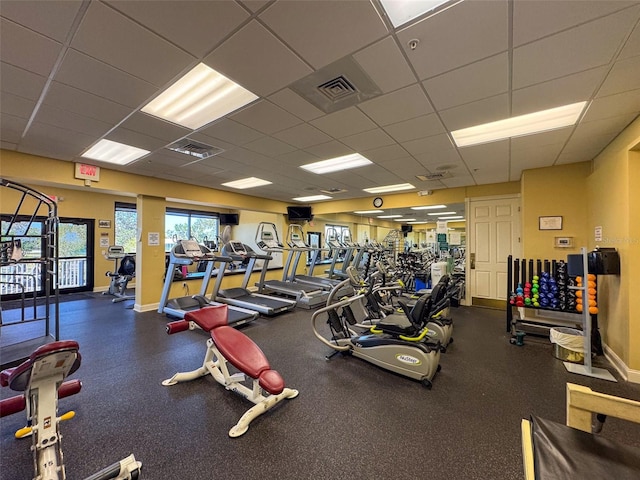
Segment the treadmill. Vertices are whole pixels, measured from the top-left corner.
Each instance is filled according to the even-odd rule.
[[[341,280],[333,279],[326,277],[320,277],[311,275],[297,274],[298,265],[303,252],[314,252],[311,261],[311,266],[315,265],[315,261],[322,248],[312,248],[304,242],[302,227],[297,224],[290,224],[287,236],[287,243],[295,254],[290,268],[285,271],[288,280],[290,281],[317,287],[329,291],[333,290],[337,285],[341,283]],[[346,288],[337,294],[340,296],[352,293],[352,289]]]
[[[239,307],[252,310],[268,316],[274,315],[291,310],[296,307],[296,301],[249,291],[247,287],[257,259],[264,260],[263,270],[266,270],[267,263],[271,256],[257,254],[248,246],[241,242],[231,240],[220,249],[223,256],[218,271],[211,298],[213,300],[231,305],[235,308]],[[233,288],[220,289],[227,265],[234,261],[241,261],[247,264],[242,286]]]
[[[257,285],[261,293],[264,290],[295,298],[298,306],[302,308],[310,309],[321,305],[324,306],[330,292],[316,284],[312,285],[292,280],[288,278],[288,272],[291,266],[293,257],[296,255],[300,256],[302,251],[297,252],[293,249],[288,249],[289,251],[283,270],[283,275],[282,280],[266,280],[267,265],[265,264],[261,274],[260,280]],[[261,222],[258,227],[256,235],[256,242],[259,248],[267,253],[280,253],[286,250],[279,240],[275,224],[268,222]]]
[[[171,250],[158,311],[172,317],[183,318],[187,312],[210,306],[220,305],[220,303],[211,301],[205,298],[207,288],[213,272],[214,262],[219,261],[227,261],[224,257],[217,255],[210,249],[194,240],[178,240]],[[173,280],[173,273],[176,267],[191,265],[196,262],[207,262],[199,294],[195,295],[172,298],[168,298]],[[235,307],[228,307],[228,321],[230,325],[238,326],[249,322],[257,318],[258,312],[251,310]]]

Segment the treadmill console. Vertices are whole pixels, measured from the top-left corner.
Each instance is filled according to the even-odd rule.
[[[198,242],[194,240],[181,240],[178,245],[182,250],[182,252],[179,252],[179,248],[175,248],[175,256],[182,256],[190,258],[201,258],[210,255],[211,251],[207,248],[198,244]]]
[[[273,232],[269,231],[264,231],[264,229],[261,233],[261,238],[258,243],[258,247],[263,250],[274,249],[282,249],[282,245],[275,240]]]
[[[308,247],[307,246],[302,239],[299,233],[291,233],[291,246],[293,247],[306,249]]]
[[[247,252],[243,243],[238,241],[230,241],[228,245],[229,245],[233,254],[240,255],[247,255]]]

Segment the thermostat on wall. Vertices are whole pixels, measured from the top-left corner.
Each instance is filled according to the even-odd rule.
[[[573,247],[573,237],[555,237],[555,247],[567,248],[568,247]]]

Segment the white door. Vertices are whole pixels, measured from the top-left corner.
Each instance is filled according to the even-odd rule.
[[[472,305],[473,297],[494,300],[507,300],[507,256],[512,255],[517,259],[520,255],[520,197],[498,197],[489,199],[471,199],[468,203],[468,270],[469,292],[472,298],[467,303]]]

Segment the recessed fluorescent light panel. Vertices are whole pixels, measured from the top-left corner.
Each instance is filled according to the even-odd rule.
[[[392,23],[396,28],[426,13],[447,2],[449,0],[423,0],[419,1],[415,0],[380,0],[383,7]]]
[[[381,193],[386,193],[411,189],[416,188],[412,184],[407,183],[403,184],[399,184],[363,189],[363,191],[374,194]]]
[[[320,174],[324,174],[342,170],[351,169],[371,164],[372,162],[358,153],[356,153],[331,159],[304,165],[300,167],[313,173]]]
[[[428,213],[426,214],[432,216],[449,215],[454,215],[458,212],[452,211],[448,211],[446,212]]]
[[[396,215],[391,215],[377,216],[377,218],[384,219],[395,218],[399,218],[403,216],[399,214],[394,214]]]
[[[271,184],[272,182],[264,180],[254,177],[248,177],[240,180],[223,183],[222,185],[225,186],[238,189],[246,189]]]
[[[153,100],[141,109],[145,113],[182,126],[195,130],[248,104],[258,98],[256,95],[204,64],[200,63]]]
[[[557,129],[575,124],[582,113],[587,103],[586,101],[510,118],[454,131],[451,133],[457,146],[462,147],[492,142],[509,138],[528,135]]]
[[[355,211],[352,213],[357,214],[369,214],[382,213],[385,211],[383,210],[366,210],[362,211]]]
[[[399,222],[407,222],[416,221],[416,219],[414,218],[397,218],[399,219],[394,219],[394,221]]]
[[[465,218],[462,216],[448,216],[444,217],[439,217],[439,220],[459,220]]]
[[[150,153],[150,151],[131,146],[110,140],[102,139],[81,156],[87,158],[119,165],[125,165]]]
[[[323,195],[312,195],[314,196],[299,197],[293,198],[293,200],[303,202],[310,202],[324,200],[332,199],[332,197],[331,196]]]
[[[430,206],[425,206],[409,207],[413,210],[421,210],[436,209],[447,208],[447,206],[445,205],[432,205]]]
[[[423,221],[412,221],[411,222],[407,222],[408,224],[415,225],[426,224],[429,222]]]

